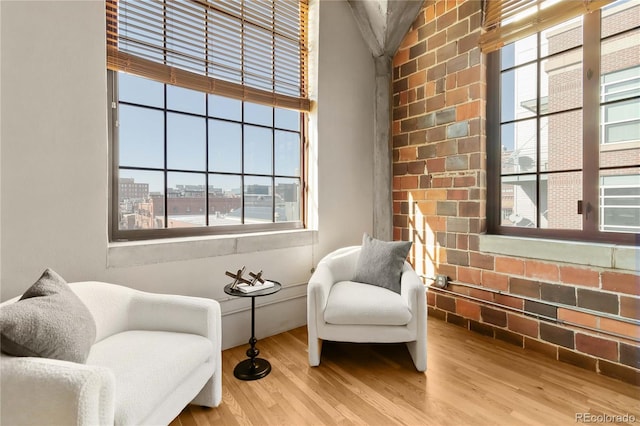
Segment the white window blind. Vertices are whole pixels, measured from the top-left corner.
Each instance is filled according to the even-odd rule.
[[[263,104],[304,111],[310,110],[307,88],[307,54],[308,0],[106,0],[107,67],[112,70],[126,72],[165,83],[205,92]]]
[[[482,51],[486,53],[499,49],[505,45],[536,33],[573,18],[601,8],[615,0],[484,0],[483,12],[483,33],[480,37],[480,46]]]

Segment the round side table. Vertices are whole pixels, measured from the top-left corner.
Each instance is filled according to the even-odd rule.
[[[257,340],[255,337],[255,297],[266,296],[277,293],[282,287],[279,282],[268,280],[274,283],[274,286],[266,289],[254,291],[246,293],[236,289],[231,288],[232,284],[229,284],[224,287],[224,292],[232,296],[241,297],[251,297],[251,337],[249,341],[250,347],[246,353],[248,359],[241,361],[234,369],[234,376],[241,380],[255,380],[260,379],[268,375],[271,370],[271,364],[265,359],[256,357],[261,353],[256,347]]]

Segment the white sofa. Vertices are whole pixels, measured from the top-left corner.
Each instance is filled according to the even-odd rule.
[[[319,263],[308,284],[307,298],[308,356],[310,366],[319,366],[323,340],[346,342],[369,343],[406,343],[408,349],[417,370],[425,371],[427,367],[427,321],[426,288],[409,263],[405,261],[401,274],[401,290],[399,294],[384,288],[352,281],[361,249],[360,245],[339,249],[325,256]]]
[[[4,425],[167,425],[190,403],[211,407],[219,405],[221,398],[221,317],[218,301],[201,298],[147,293],[112,284],[97,282],[78,282],[68,284],[89,309],[96,323],[96,338],[85,364],[35,357],[14,357],[2,353],[0,360],[0,398],[1,402],[0,423]],[[17,297],[2,304],[16,302]]]

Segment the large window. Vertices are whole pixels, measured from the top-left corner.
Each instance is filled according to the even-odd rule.
[[[195,0],[155,1],[134,0],[107,0],[107,60],[109,71],[110,135],[112,151],[111,238],[115,240],[230,233],[299,228],[304,225],[305,145],[305,125],[309,102],[306,96],[306,1],[290,0],[256,1],[238,0],[207,2]]]
[[[575,17],[513,42],[488,55],[488,116],[489,230],[500,234],[624,242],[633,242],[640,230],[640,4],[632,1],[618,1],[586,15]]]

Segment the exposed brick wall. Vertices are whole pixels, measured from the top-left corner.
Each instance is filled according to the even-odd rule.
[[[487,97],[485,58],[477,46],[481,22],[481,2],[440,0],[426,2],[394,58],[393,105],[393,185],[394,239],[414,241],[410,259],[418,273],[430,276],[438,272],[448,275],[453,282],[448,288],[451,294],[431,288],[427,296],[430,315],[497,339],[540,352],[553,358],[640,385],[640,349],[636,340],[640,335],[640,277],[629,271],[596,268],[484,253],[479,249],[479,235],[486,231],[486,153],[485,110]],[[469,284],[482,288],[470,288],[461,284]]]

